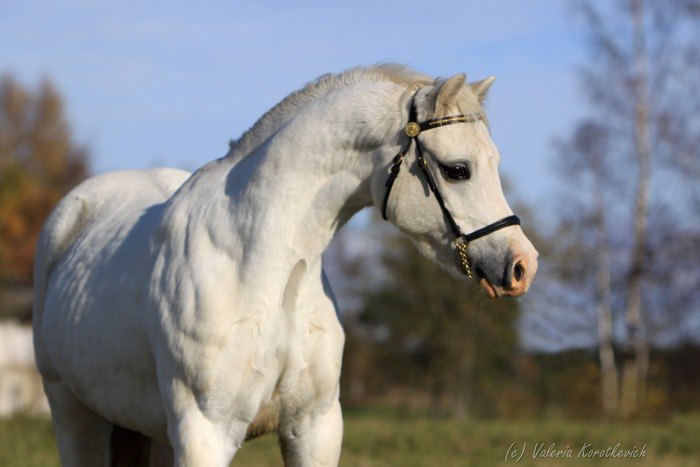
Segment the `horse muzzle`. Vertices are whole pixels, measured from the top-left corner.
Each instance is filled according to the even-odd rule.
[[[522,295],[527,292],[536,274],[537,266],[537,253],[533,248],[533,253],[518,253],[512,256],[511,258],[503,268],[493,268],[502,271],[501,275],[490,274],[483,268],[477,264],[475,268],[476,275],[479,283],[489,297],[494,298],[499,298],[505,296],[517,297]]]

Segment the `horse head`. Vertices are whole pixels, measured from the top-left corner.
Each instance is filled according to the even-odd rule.
[[[498,171],[500,155],[491,137],[482,104],[493,81],[493,77],[469,84],[464,73],[409,91],[404,99],[408,113],[402,137],[402,150],[389,162],[391,169],[387,179],[386,162],[374,173],[375,204],[382,206],[383,215],[414,240],[422,254],[440,264],[451,273],[475,276],[490,297],[520,296],[527,291],[536,273],[538,253],[521,229],[519,220],[512,212],[504,196]],[[409,169],[399,176],[402,163]]]

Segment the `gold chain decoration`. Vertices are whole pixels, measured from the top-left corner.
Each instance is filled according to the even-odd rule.
[[[468,243],[462,239],[460,238],[455,240],[455,245],[457,249],[459,254],[461,267],[463,271],[470,279],[473,277],[467,251],[468,247]]]

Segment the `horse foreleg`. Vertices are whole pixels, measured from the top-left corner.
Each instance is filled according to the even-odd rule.
[[[110,442],[113,424],[96,414],[83,404],[66,385],[59,381],[45,382],[44,386],[50,405],[57,445],[62,466],[67,467],[108,467],[110,463]]]
[[[169,444],[156,441],[140,433],[115,425],[114,426],[111,437],[111,460],[110,467],[171,467],[173,464],[173,454]]]
[[[197,408],[190,408],[189,410],[170,422],[168,432],[174,455],[174,466],[179,467],[227,467],[239,446],[243,442],[248,424],[247,422],[219,424],[213,422]]]
[[[304,467],[337,466],[340,455],[343,432],[343,424],[340,403],[336,397],[325,413],[303,417],[292,426],[280,432],[280,440],[285,466]]]

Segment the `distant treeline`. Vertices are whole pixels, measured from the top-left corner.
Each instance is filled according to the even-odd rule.
[[[342,276],[341,293],[353,296],[358,309],[343,315],[346,342],[341,380],[341,400],[346,407],[376,405],[409,411],[424,411],[437,417],[457,416],[520,418],[538,416],[552,413],[580,418],[616,417],[620,414],[606,414],[602,402],[601,367],[597,348],[573,349],[574,341],[568,342],[569,349],[554,353],[529,351],[521,343],[523,300],[488,300],[478,287],[466,285],[463,279],[450,277],[434,264],[420,256],[410,242],[381,222],[371,222],[365,229],[341,234],[326,261],[336,279]],[[651,347],[647,381],[637,409],[623,417],[659,418],[680,411],[700,409],[700,344],[678,340],[674,348]],[[564,308],[545,302],[537,304],[537,308],[549,306],[551,315],[588,316],[580,310]],[[625,359],[624,342],[617,342],[614,349],[618,365]],[[360,243],[369,251],[365,256],[354,251],[353,243]],[[567,342],[567,329],[558,329],[559,337]],[[383,246],[379,249],[367,247],[377,242]],[[595,333],[595,319],[590,329]]]
[[[422,379],[409,382],[396,377],[392,370],[382,366],[380,344],[367,341],[365,337],[356,336],[350,331],[341,381],[341,401],[345,407],[382,406],[409,412],[422,411],[438,417],[467,416],[479,418],[534,418],[552,415],[561,415],[582,419],[601,418],[605,416],[601,404],[600,370],[596,349],[582,350],[569,350],[556,353],[535,353],[517,352],[507,366],[470,380],[471,387],[457,388],[449,384],[450,377],[441,382],[435,380],[435,375],[427,375]],[[657,349],[651,352],[649,379],[644,402],[635,416],[646,419],[666,418],[674,413],[700,410],[700,345],[690,343],[671,349]],[[468,394],[464,407],[460,407],[460,397]],[[406,362],[395,361],[395,368],[401,367]],[[367,359],[363,365],[356,365],[358,359]]]

